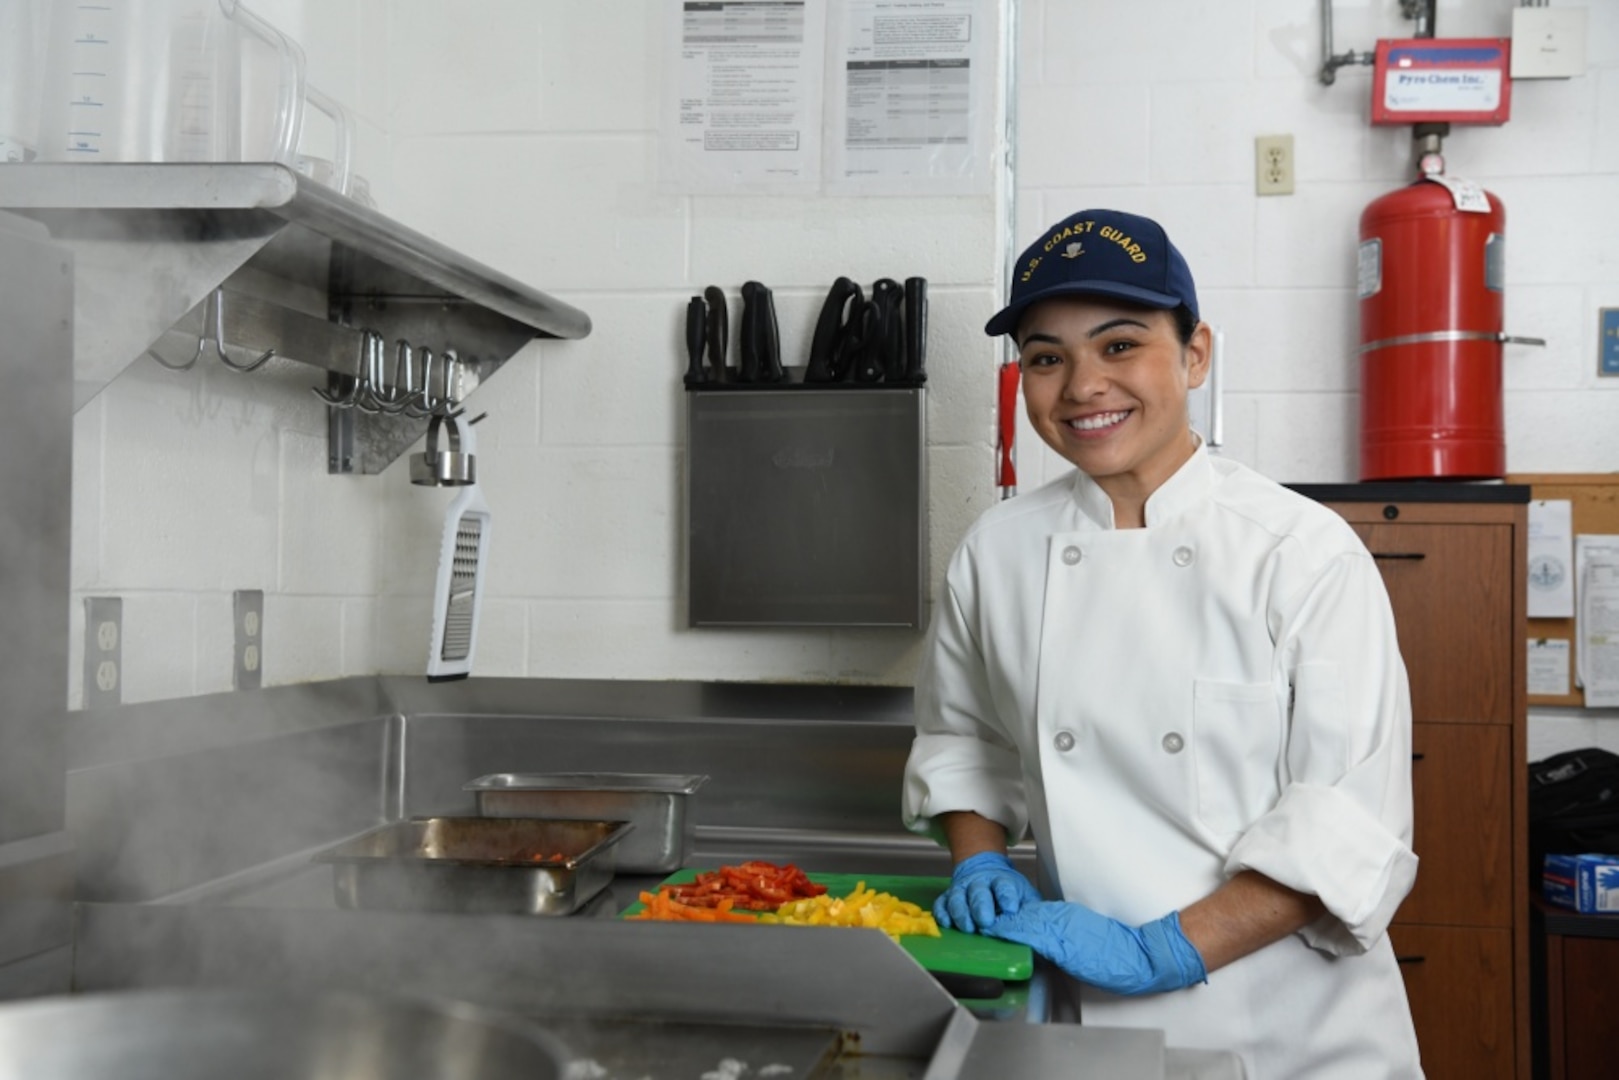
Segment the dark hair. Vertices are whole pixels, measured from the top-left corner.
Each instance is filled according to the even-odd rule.
[[[1183,346],[1189,344],[1199,320],[1187,305],[1181,304],[1171,312],[1178,338]]]

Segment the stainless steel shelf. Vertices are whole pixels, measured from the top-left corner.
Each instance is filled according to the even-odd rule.
[[[304,331],[278,344],[277,355],[341,374],[355,369],[354,342],[363,330],[461,357],[468,393],[533,338],[582,338],[592,330],[588,315],[278,164],[107,164],[13,164],[0,166],[0,208],[38,221],[74,256],[74,409],[80,408],[154,344],[199,322],[204,302],[220,286],[290,313],[260,323],[301,326]],[[334,471],[378,472],[421,435],[426,422],[407,417],[366,415],[334,409],[334,430],[347,425],[344,469],[334,448]],[[320,334],[298,316],[308,316],[350,331]]]

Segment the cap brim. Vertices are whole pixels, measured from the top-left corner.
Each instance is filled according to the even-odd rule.
[[[1181,306],[1183,302],[1179,297],[1126,284],[1103,280],[1099,281],[1071,281],[1062,283],[1029,295],[1002,309],[985,324],[985,333],[992,336],[1014,333],[1024,312],[1031,306],[1045,300],[1068,295],[1098,295],[1124,300],[1154,308],[1171,309]]]

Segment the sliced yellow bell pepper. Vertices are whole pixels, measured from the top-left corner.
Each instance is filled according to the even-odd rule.
[[[880,930],[892,937],[913,934],[936,937],[940,936],[939,928],[932,914],[916,904],[901,900],[891,894],[870,890],[862,880],[853,892],[841,899],[824,895],[791,901],[780,905],[774,914],[761,914],[758,921],[795,925],[860,927]]]

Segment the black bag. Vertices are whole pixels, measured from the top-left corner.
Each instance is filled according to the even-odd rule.
[[[1529,819],[1530,872],[1538,887],[1546,854],[1619,853],[1619,755],[1598,748],[1590,747],[1556,754],[1529,765],[1528,815]]]

